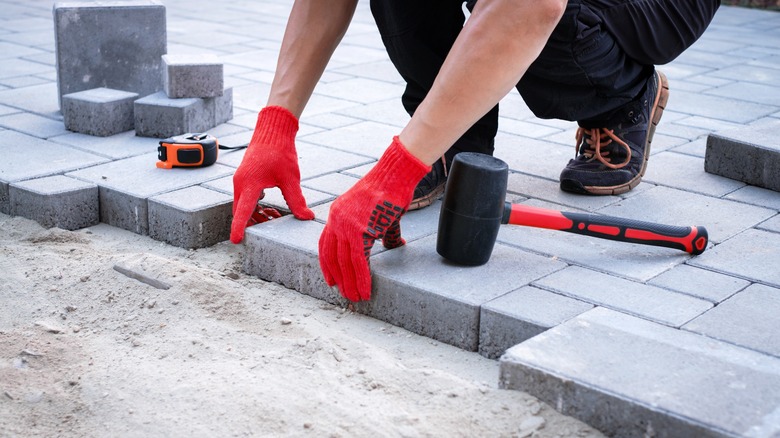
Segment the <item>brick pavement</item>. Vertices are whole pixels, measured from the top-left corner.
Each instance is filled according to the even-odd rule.
[[[702,39],[675,61],[662,67],[672,83],[670,102],[656,134],[647,175],[640,187],[622,196],[582,197],[560,192],[556,175],[573,153],[573,123],[536,119],[515,93],[502,100],[501,123],[495,154],[511,166],[508,200],[557,209],[592,212],[679,225],[705,225],[710,233],[710,248],[697,258],[667,249],[604,241],[555,231],[504,226],[489,264],[477,268],[449,265],[434,252],[439,203],[403,218],[407,246],[391,251],[375,248],[372,263],[375,288],[372,301],[356,306],[357,311],[501,361],[501,387],[524,390],[610,434],[625,436],[776,436],[780,435],[780,195],[776,190],[778,151],[775,133],[780,131],[780,13],[723,7]],[[244,151],[221,153],[217,166],[193,170],[155,169],[157,139],[138,137],[131,131],[101,138],[67,131],[59,111],[52,1],[0,2],[0,149],[0,213],[32,217],[46,226],[76,228],[93,223],[95,210],[103,222],[187,248],[209,245],[226,237],[233,173]],[[404,85],[384,52],[366,2],[361,2],[352,24],[301,119],[298,147],[305,197],[318,216],[312,223],[286,217],[249,229],[245,245],[245,271],[329,302],[345,304],[322,280],[317,260],[317,242],[331,201],[367,172],[408,118],[398,102]],[[266,102],[290,0],[211,2],[200,0],[166,0],[168,54],[216,56],[224,65],[224,87],[233,89],[233,118],[209,131],[229,146],[249,141],[258,109]],[[70,200],[88,205],[76,212],[51,213]],[[279,190],[269,190],[265,203],[285,209]],[[170,227],[172,217],[182,226]]]

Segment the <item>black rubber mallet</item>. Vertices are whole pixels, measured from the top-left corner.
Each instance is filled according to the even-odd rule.
[[[694,255],[700,254],[706,249],[708,241],[707,229],[700,226],[674,226],[588,213],[565,212],[505,202],[508,179],[508,165],[500,159],[484,154],[465,152],[455,155],[449,175],[440,214],[437,243],[437,252],[446,259],[457,264],[473,266],[483,265],[489,261],[501,224],[519,225],[563,231],[610,240],[678,249]]]

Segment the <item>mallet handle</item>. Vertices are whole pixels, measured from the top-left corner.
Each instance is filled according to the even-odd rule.
[[[703,226],[674,226],[595,214],[569,212],[565,212],[518,204],[514,204],[507,202],[505,206],[502,223],[557,230],[611,240],[678,249],[694,255],[701,254],[706,249],[708,241],[708,232]]]

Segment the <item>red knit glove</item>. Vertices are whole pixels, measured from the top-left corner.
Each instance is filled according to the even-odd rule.
[[[266,188],[279,187],[286,202],[295,217],[302,220],[310,220],[314,218],[314,214],[307,206],[301,190],[300,181],[300,173],[294,138],[298,129],[298,120],[291,112],[281,106],[268,106],[260,111],[254,133],[241,163],[233,177],[234,191],[233,216],[230,239],[234,244],[242,241],[247,223],[256,207],[258,200],[262,198]]]
[[[400,228],[400,219],[410,205],[415,186],[431,168],[408,152],[398,138],[394,137],[393,141],[374,168],[344,194],[337,198],[331,207],[328,220],[319,241],[319,261],[325,280],[329,286],[337,285],[342,295],[352,301],[369,300],[371,292],[371,281],[368,259],[375,240],[380,239],[386,248],[395,248],[405,244]]]

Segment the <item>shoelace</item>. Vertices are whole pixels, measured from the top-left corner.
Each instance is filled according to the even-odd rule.
[[[590,159],[595,158],[604,165],[612,169],[619,169],[626,166],[630,162],[631,156],[631,150],[628,144],[615,135],[613,131],[606,128],[587,128],[579,127],[576,132],[576,147],[575,158],[580,152],[585,143],[589,147],[581,152],[586,158]],[[602,147],[606,146],[614,142],[626,149],[627,155],[625,161],[619,164],[613,164],[609,157],[610,151],[602,151]]]

